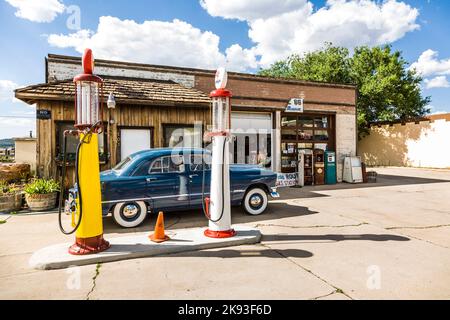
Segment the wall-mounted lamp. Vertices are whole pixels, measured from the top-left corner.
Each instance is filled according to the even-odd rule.
[[[109,95],[107,102],[108,109],[115,109],[116,105],[115,97],[114,96],[112,92]]]

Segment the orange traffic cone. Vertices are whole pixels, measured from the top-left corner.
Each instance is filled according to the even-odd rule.
[[[151,241],[158,243],[162,243],[171,239],[165,234],[164,221],[164,217],[163,212],[159,212],[155,228],[155,230],[154,234],[149,237]]]

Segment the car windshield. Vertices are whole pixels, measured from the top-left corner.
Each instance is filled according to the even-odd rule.
[[[121,171],[128,167],[128,166],[131,162],[132,161],[131,157],[128,157],[123,160],[115,167],[114,168],[113,170],[116,171]]]

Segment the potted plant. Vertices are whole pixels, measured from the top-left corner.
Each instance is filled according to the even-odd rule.
[[[28,206],[31,211],[45,211],[53,209],[56,207],[56,202],[58,193],[60,190],[60,186],[55,180],[51,179],[50,180],[44,179],[35,179],[30,183],[26,185],[24,189],[26,202]]]
[[[8,184],[4,181],[0,181],[0,212],[5,212],[7,213],[21,210],[22,205],[22,194],[19,188],[12,184]]]

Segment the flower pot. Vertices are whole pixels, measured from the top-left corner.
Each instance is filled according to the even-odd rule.
[[[3,212],[8,213],[21,210],[22,206],[22,202],[23,196],[22,198],[22,193],[14,193],[16,194],[12,194],[4,195],[0,196],[0,212]]]
[[[26,194],[25,198],[28,206],[30,210],[35,212],[52,210],[56,207],[56,203],[58,192],[53,192],[55,193],[45,194],[34,194],[32,195]]]

